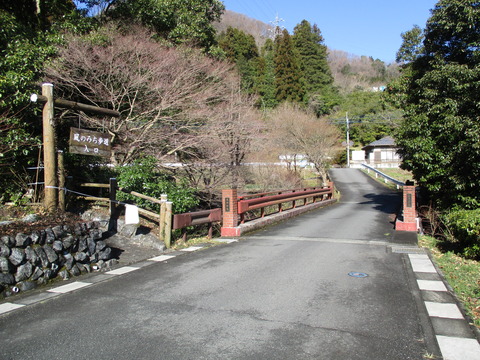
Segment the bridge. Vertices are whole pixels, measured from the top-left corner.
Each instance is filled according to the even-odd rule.
[[[425,252],[417,247],[415,232],[394,230],[394,221],[402,199],[398,192],[391,191],[356,169],[333,169],[332,177],[341,194],[337,202],[238,237],[223,237],[220,245],[170,252],[104,273],[90,274],[79,280],[60,285],[56,284],[41,292],[16,298],[9,305],[11,310],[0,315],[0,359],[78,359],[83,358],[130,359],[360,359],[394,360],[439,358],[468,360],[480,358],[480,345],[459,307]]]

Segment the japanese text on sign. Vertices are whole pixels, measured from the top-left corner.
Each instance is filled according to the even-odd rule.
[[[104,133],[81,129],[75,128],[71,128],[70,135],[69,152],[74,153],[86,155],[103,156],[107,157],[110,156],[111,147],[110,140],[110,136],[108,133]]]

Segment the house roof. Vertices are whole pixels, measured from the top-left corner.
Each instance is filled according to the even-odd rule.
[[[384,137],[371,143],[365,146],[363,149],[369,148],[382,147],[396,147],[396,145],[395,141],[392,137],[388,136]]]

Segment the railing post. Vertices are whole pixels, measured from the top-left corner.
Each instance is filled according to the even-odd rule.
[[[172,209],[173,207],[173,203],[168,201],[166,202],[165,203],[165,225],[164,229],[165,237],[164,241],[167,248],[170,248],[171,244],[172,232],[172,219],[173,213]]]
[[[60,211],[64,212],[66,208],[66,204],[65,195],[66,194],[65,187],[65,181],[66,183],[65,177],[64,158],[64,154],[62,150],[58,150],[57,154],[58,172],[58,182],[59,186],[58,199],[58,203]]]
[[[116,202],[117,202],[116,197],[117,187],[118,187],[116,178],[110,178],[109,181],[109,213],[110,217],[108,229],[110,231],[114,231],[116,234],[117,228],[117,220],[118,216]]]
[[[221,237],[230,236],[240,236],[240,229],[238,226],[238,197],[237,188],[227,189],[222,190],[222,205],[223,215],[221,233]]]
[[[159,229],[159,236],[160,240],[164,242],[166,245],[165,236],[165,217],[166,209],[167,195],[162,193],[161,198],[160,210]]]

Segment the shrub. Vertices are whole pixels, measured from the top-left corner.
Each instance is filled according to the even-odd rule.
[[[449,239],[458,247],[457,251],[461,253],[467,258],[480,259],[480,209],[474,210],[453,210],[443,215],[443,221],[445,225],[450,231],[451,235],[455,240]]]
[[[166,174],[159,172],[156,165],[157,161],[152,157],[145,157],[136,160],[131,164],[123,166],[117,169],[118,173],[117,179],[119,187],[125,188],[131,191],[135,191],[148,196],[160,199],[162,194],[168,194],[168,200],[173,202],[173,213],[181,213],[189,211],[198,205],[198,200],[195,195],[195,190],[186,185],[185,181],[177,182]],[[125,193],[119,192],[116,197],[121,201],[130,201],[143,208],[153,211],[159,211],[159,205]]]

